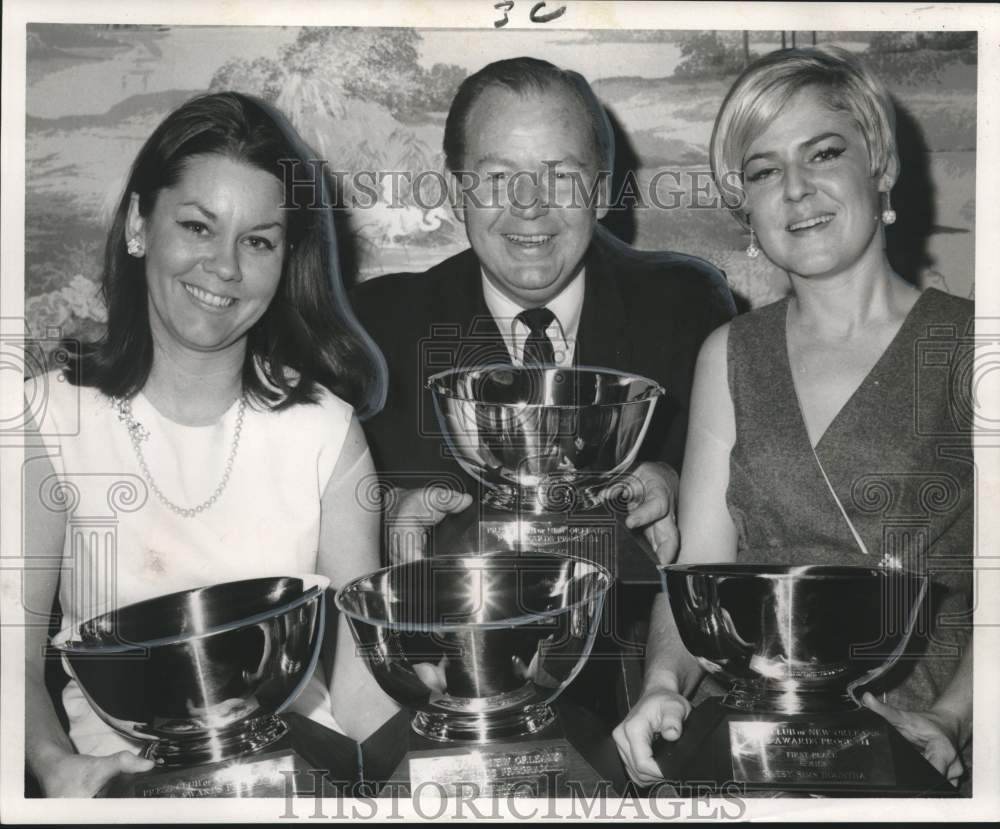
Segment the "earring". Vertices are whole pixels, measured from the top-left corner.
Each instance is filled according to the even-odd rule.
[[[126,248],[129,255],[139,258],[144,255],[144,246],[141,240],[137,237],[131,237],[127,242]]]
[[[745,252],[747,257],[753,259],[758,257],[760,250],[756,243],[755,233],[752,227],[750,227],[750,240]]]
[[[884,192],[883,197],[884,207],[881,213],[881,220],[884,225],[892,225],[896,220],[897,216],[896,212],[892,209],[891,205],[889,192]]]

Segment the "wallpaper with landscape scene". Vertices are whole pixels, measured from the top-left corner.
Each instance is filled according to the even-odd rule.
[[[900,219],[888,234],[895,269],[913,282],[973,296],[977,55],[975,33],[737,32],[372,29],[345,28],[175,27],[31,24],[28,28],[26,155],[26,314],[31,335],[51,342],[53,334],[90,337],[99,332],[105,316],[97,287],[104,234],[129,166],[140,145],[166,113],[187,98],[207,90],[236,89],[263,97],[285,112],[317,154],[345,176],[341,202],[350,203],[352,176],[361,171],[438,171],[442,169],[441,137],[446,110],[460,80],[490,60],[525,54],[542,57],[587,75],[611,116],[617,132],[616,184],[623,204],[605,220],[614,232],[638,248],[679,250],[707,258],[724,269],[745,307],[766,304],[786,292],[786,280],[763,260],[745,257],[746,236],[707,191],[707,146],[715,113],[733,77],[750,57],[787,45],[834,42],[858,53],[884,78],[896,100],[903,171],[892,196]],[[399,270],[422,270],[466,246],[464,234],[446,205],[434,206],[434,193],[414,194],[402,178],[397,194],[375,187],[372,207],[340,211],[341,251],[347,281]],[[677,183],[674,209],[661,209],[629,197],[628,186],[639,190],[663,170]]]

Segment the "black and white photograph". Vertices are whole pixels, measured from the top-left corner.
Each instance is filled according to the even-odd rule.
[[[4,5],[0,294],[0,654],[0,816],[7,823],[347,820],[974,820],[1000,817],[997,636],[1000,528],[991,509],[1000,479],[1000,299],[998,246],[1000,7],[975,5],[518,1],[183,3],[13,1]]]

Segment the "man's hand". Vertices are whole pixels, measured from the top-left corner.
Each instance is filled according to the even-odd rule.
[[[957,784],[965,771],[957,745],[957,728],[948,718],[933,711],[914,712],[895,708],[879,701],[870,693],[865,693],[862,699],[864,705],[884,718],[921,752],[925,759],[952,784]]]
[[[604,498],[623,498],[627,504],[628,514],[625,523],[629,529],[643,528],[644,534],[661,565],[670,564],[675,560],[679,549],[679,534],[676,522],[676,505],[679,480],[676,471],[665,462],[642,462],[621,481],[608,488]]]
[[[632,779],[643,785],[650,785],[663,779],[663,774],[653,757],[652,744],[658,734],[668,740],[677,740],[680,736],[684,721],[691,709],[691,704],[683,695],[664,689],[658,689],[645,692],[622,723],[613,730],[613,737],[627,771]]]
[[[430,529],[441,521],[446,515],[460,512],[469,507],[473,500],[471,494],[458,492],[442,485],[432,485],[428,487],[409,489],[395,488],[389,496],[385,516],[386,548],[391,565],[419,559],[426,555]]]

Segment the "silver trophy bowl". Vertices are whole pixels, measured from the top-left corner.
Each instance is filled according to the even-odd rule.
[[[706,670],[731,682],[723,704],[741,710],[790,714],[854,709],[860,706],[854,692],[891,668],[905,649],[927,587],[926,578],[894,570],[848,566],[674,565],[662,568],[666,591],[684,645]]]
[[[522,368],[502,365],[444,371],[427,379],[448,447],[465,470],[488,488],[483,500],[492,507],[525,511],[566,511],[597,506],[601,490],[633,464],[663,388],[648,378],[600,368]]]
[[[148,742],[144,755],[171,767],[223,760],[262,748],[283,737],[288,727],[276,714],[292,702],[312,674],[318,656],[324,622],[324,596],[329,580],[319,576],[262,578],[226,583],[180,592],[129,605],[61,631],[52,643],[98,715],[124,737]]]
[[[539,553],[494,553],[485,555],[441,556],[388,567],[345,585],[336,596],[336,605],[349,620],[358,648],[381,687],[401,705],[415,711],[411,725],[418,734],[439,741],[459,740],[481,743],[538,732],[556,717],[549,705],[576,676],[590,652],[611,578],[606,568],[575,557]]]

